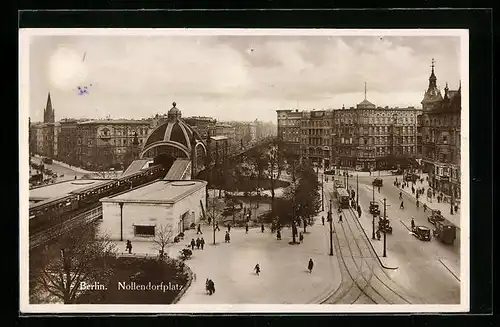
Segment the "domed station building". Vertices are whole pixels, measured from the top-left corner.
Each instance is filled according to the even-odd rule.
[[[194,178],[200,171],[204,169],[204,161],[207,154],[207,150],[205,145],[198,133],[192,129],[193,128],[183,121],[181,112],[174,101],[173,106],[168,112],[166,122],[158,126],[148,137],[140,154],[140,159],[146,159],[153,160],[155,164],[162,164],[169,170],[165,179],[187,179]],[[187,177],[184,171],[190,175]],[[183,174],[183,178],[179,177]]]

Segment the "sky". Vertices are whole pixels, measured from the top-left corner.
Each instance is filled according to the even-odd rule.
[[[403,107],[410,106],[419,107],[430,76],[431,57],[435,59],[435,73],[441,90],[448,81],[450,89],[457,89],[460,78],[460,38],[456,36],[358,36],[202,35],[150,36],[144,35],[128,36],[112,35],[56,35],[54,36],[30,36],[29,65],[30,116],[33,121],[43,121],[43,112],[49,91],[57,120],[65,118],[115,118],[138,119],[166,113],[175,101],[183,116],[211,116],[220,121],[251,121],[256,119],[276,122],[276,109],[316,110],[354,106],[364,99],[364,87],[367,82],[367,99],[378,106]],[[79,94],[78,88],[87,87],[87,94]]]

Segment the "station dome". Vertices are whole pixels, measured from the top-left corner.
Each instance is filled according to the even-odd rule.
[[[190,126],[181,119],[181,110],[177,109],[175,101],[172,107],[168,112],[167,116],[168,118],[166,122],[156,128],[148,137],[141,153],[141,157],[154,157],[162,152],[166,152],[177,158],[191,158],[193,147],[197,148],[200,147],[204,155],[206,155],[206,148],[199,134]],[[164,149],[170,149],[167,151]]]

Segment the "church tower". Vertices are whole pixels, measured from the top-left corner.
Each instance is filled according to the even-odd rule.
[[[46,106],[44,110],[44,118],[43,122],[46,123],[54,123],[55,121],[55,113],[52,107],[50,92],[48,94],[47,102]]]
[[[431,65],[431,74],[429,78],[429,82],[428,89],[425,91],[423,100],[421,102],[423,110],[426,111],[432,110],[436,103],[439,103],[443,99],[440,91],[437,86],[437,79],[434,70],[434,66],[435,62],[432,58]]]

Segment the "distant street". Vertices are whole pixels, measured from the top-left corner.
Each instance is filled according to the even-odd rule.
[[[75,179],[75,175],[77,178],[81,178],[85,173],[77,171],[79,169],[72,169],[64,166],[54,161],[53,164],[48,164],[44,163],[45,168],[52,170],[52,171],[58,175],[58,176],[56,180],[57,182],[62,181]],[[32,157],[32,162],[38,164],[42,163],[42,159],[38,157]],[[65,176],[61,177],[59,177],[63,174]]]
[[[382,176],[384,184],[380,189],[380,194],[375,188],[375,199],[379,204],[383,216],[383,198],[386,197],[387,209],[387,216],[393,229],[392,235],[387,234],[387,258],[382,258],[383,250],[383,235],[381,240],[371,240],[377,252],[386,265],[398,267],[398,269],[385,271],[392,280],[404,289],[422,299],[425,304],[448,303],[460,303],[460,276],[459,272],[460,262],[460,243],[459,230],[457,230],[457,238],[453,245],[446,245],[433,238],[428,242],[421,241],[410,234],[411,218],[415,219],[415,225],[428,226],[432,231],[433,227],[426,219],[430,211],[424,212],[422,207],[417,210],[414,199],[402,191],[405,210],[400,210],[399,189],[393,185],[395,176]],[[362,215],[359,220],[370,240],[372,233],[372,216],[369,212],[369,204],[372,199],[372,182],[374,177],[366,176],[359,176],[359,200],[362,210]],[[333,192],[333,183],[330,181],[324,185],[325,194]],[[349,188],[356,190],[356,177],[349,177]],[[350,212],[346,208],[343,212]],[[350,214],[353,220],[355,215]],[[399,181],[402,176],[398,176]]]

